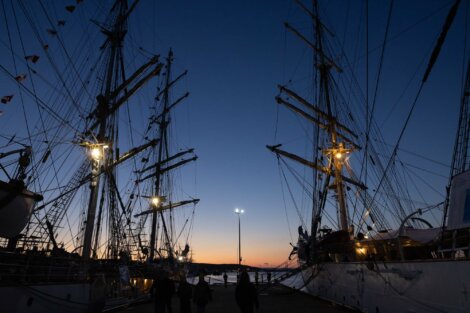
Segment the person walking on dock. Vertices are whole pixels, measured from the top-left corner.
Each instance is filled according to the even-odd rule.
[[[179,285],[177,290],[177,294],[179,298],[180,306],[180,313],[191,313],[191,301],[193,290],[192,291],[192,286],[188,283],[186,279],[186,276],[183,272],[180,276],[180,280]]]
[[[197,313],[205,313],[205,308],[208,303],[212,300],[211,290],[208,284],[204,279],[204,274],[200,272],[199,277],[199,281],[195,288],[194,292],[194,296],[193,300],[197,307]]]
[[[101,274],[96,277],[95,278],[91,286],[90,291],[90,303],[89,312],[91,313],[95,313],[102,312],[103,309],[105,305],[106,293],[106,283],[105,278],[103,274]]]
[[[235,294],[236,302],[239,308],[241,313],[253,313],[255,308],[257,311],[259,308],[258,296],[257,294],[256,287],[250,282],[248,273],[245,271],[241,273],[240,280],[236,287]]]
[[[173,280],[168,277],[168,273],[166,273],[166,279],[168,283],[168,296],[165,300],[165,305],[168,313],[173,313],[172,308],[172,298],[175,293],[175,284]]]
[[[228,277],[226,271],[223,276],[224,282],[224,286],[226,289],[227,285]]]
[[[175,289],[174,283],[168,277],[168,273],[164,271],[157,272],[157,274],[151,288],[150,292],[152,293],[155,300],[155,313],[172,313],[171,303],[171,299],[174,293]]]

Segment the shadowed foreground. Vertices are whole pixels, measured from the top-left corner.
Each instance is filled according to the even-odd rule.
[[[267,289],[260,286],[259,295],[260,308],[259,313],[305,313],[309,312],[322,313],[350,313],[354,311],[332,305],[330,302],[323,301],[299,292],[294,292],[289,288],[281,286],[277,286]],[[235,286],[231,285],[226,288],[222,286],[217,286],[211,285],[213,300],[208,305],[206,309],[206,313],[239,313],[235,300]],[[154,313],[154,307],[153,302],[135,306],[120,310],[119,312],[150,313]],[[173,297],[173,313],[179,313],[179,308],[178,297]],[[192,306],[192,313],[196,312],[196,307]]]

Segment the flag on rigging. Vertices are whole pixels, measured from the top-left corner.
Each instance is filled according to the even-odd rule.
[[[15,95],[9,95],[2,97],[0,101],[1,103],[6,104],[10,102],[14,96]]]
[[[35,55],[27,55],[29,56],[25,56],[25,59],[28,61],[32,61],[30,62],[35,63],[39,60],[39,56]]]
[[[69,5],[65,7],[65,8],[68,12],[73,13],[73,11],[74,11],[76,7],[73,5]]]
[[[26,74],[23,74],[16,76],[15,79],[17,82],[21,82],[25,80],[27,76]]]

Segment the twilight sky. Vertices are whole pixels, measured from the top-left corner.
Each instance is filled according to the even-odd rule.
[[[305,137],[301,126],[306,125],[285,108],[279,108],[274,99],[277,94],[277,85],[292,82],[292,86],[301,86],[298,91],[308,95],[308,86],[312,84],[312,51],[294,35],[286,31],[282,23],[287,21],[311,39],[311,23],[308,16],[291,0],[206,0],[196,1],[184,0],[164,1],[141,0],[130,20],[128,38],[130,47],[165,55],[170,47],[175,51],[175,72],[188,69],[189,73],[177,90],[190,91],[190,98],[175,111],[175,135],[181,147],[194,147],[199,158],[196,165],[184,169],[184,193],[202,199],[197,208],[192,240],[193,256],[196,262],[233,263],[237,262],[238,224],[234,209],[243,208],[246,212],[241,218],[243,264],[277,266],[286,260],[290,250],[289,242],[295,243],[299,215],[308,222],[310,204],[305,195],[299,192],[299,213],[292,205],[288,195],[282,187],[276,157],[265,148],[266,144],[285,143],[305,147]],[[434,187],[424,192],[430,204],[442,201],[450,163],[463,76],[465,25],[469,2],[463,2],[430,79],[425,87],[401,146],[404,152],[411,151],[443,164],[444,166],[409,154],[406,160],[415,166],[428,169],[432,174],[416,171]],[[394,145],[417,90],[417,86],[448,11],[454,1],[434,0],[396,0],[394,4],[389,36],[378,94],[375,119],[382,129],[387,144]],[[333,58],[343,64],[347,60],[351,61],[361,92],[365,94],[365,1],[355,0],[319,1],[324,24],[335,34],[336,48],[342,47],[343,51],[335,51]],[[390,1],[369,1],[369,96],[375,86],[378,65]],[[71,34],[64,39],[72,48],[85,32],[97,32],[88,19],[102,20],[105,5],[85,0],[71,18],[61,11],[62,7],[49,1],[43,1],[48,8],[54,8],[56,16],[67,16]],[[5,37],[1,35],[0,63],[11,69],[11,57]],[[144,54],[136,54],[126,47],[129,65],[136,68]],[[17,121],[7,120],[2,128],[8,134],[14,133]],[[14,108],[3,106],[0,123],[4,123],[5,117],[16,113]],[[7,94],[7,79],[0,75],[0,96]],[[97,49],[103,38],[93,35],[89,49]],[[137,97],[151,98],[151,93]],[[3,22],[0,31],[5,31]]]

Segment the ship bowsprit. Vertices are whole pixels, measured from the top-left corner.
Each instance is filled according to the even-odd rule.
[[[22,231],[29,221],[32,213],[32,208],[36,202],[42,200],[42,196],[36,193],[30,191],[25,188],[22,183],[11,182],[7,183],[0,180],[0,237],[11,238],[17,236]]]

